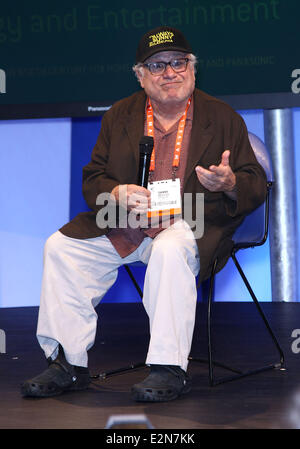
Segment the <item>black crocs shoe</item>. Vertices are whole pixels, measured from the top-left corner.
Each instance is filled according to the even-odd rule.
[[[150,374],[140,383],[133,386],[131,392],[132,397],[135,401],[144,402],[159,402],[170,401],[176,399],[184,393],[188,393],[191,389],[191,381],[188,375],[179,366],[163,365],[150,365]]]
[[[63,350],[60,346],[58,357],[54,360],[48,359],[48,368],[39,375],[24,382],[21,386],[21,392],[23,396],[38,397],[49,397],[58,395],[66,391],[82,390],[88,388],[90,381],[90,376],[88,368],[74,366],[69,364],[66,360],[63,353]]]

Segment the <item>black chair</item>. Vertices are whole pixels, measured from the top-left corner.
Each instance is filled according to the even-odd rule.
[[[209,283],[207,306],[207,329],[208,351],[208,359],[204,359],[190,356],[189,361],[194,362],[207,363],[209,372],[209,384],[213,386],[240,378],[272,369],[280,369],[284,370],[284,354],[258,301],[236,257],[238,251],[263,245],[267,240],[269,224],[269,209],[271,189],[274,181],[271,161],[270,156],[264,144],[256,135],[249,133],[249,139],[257,159],[266,172],[267,180],[267,194],[266,201],[259,207],[246,217],[233,236],[234,245],[231,253],[231,257],[244,283],[247,288],[263,322],[279,354],[279,361],[251,370],[243,372],[238,369],[232,368],[227,365],[213,360],[212,337],[212,307],[215,277],[218,260],[214,260]],[[145,363],[135,363],[126,367],[102,373],[94,377],[104,379],[112,375],[119,374],[135,369],[146,367]],[[235,374],[219,379],[215,379],[214,374],[214,367],[217,366],[230,371]],[[125,264],[125,268],[137,291],[142,300],[143,293],[132,272],[129,266]],[[131,264],[134,265],[141,265],[141,263]]]
[[[267,179],[267,194],[266,201],[259,207],[246,217],[233,236],[234,245],[231,252],[231,257],[244,283],[273,342],[278,352],[279,358],[277,362],[260,367],[255,369],[244,371],[232,368],[222,363],[217,362],[213,360],[212,339],[212,308],[214,284],[217,264],[219,260],[214,260],[209,283],[209,288],[207,306],[207,328],[208,350],[208,360],[194,357],[189,357],[189,361],[194,361],[202,363],[208,363],[209,371],[209,382],[211,386],[216,385],[254,374],[273,369],[278,369],[285,370],[284,365],[284,354],[272,329],[251,287],[249,282],[238,261],[236,255],[238,251],[263,245],[266,241],[268,236],[269,222],[269,210],[271,189],[274,182],[273,175],[271,158],[265,145],[256,135],[249,133],[249,139],[254,152],[258,161],[265,171]],[[218,379],[214,378],[214,366],[218,366],[234,373],[233,375]]]

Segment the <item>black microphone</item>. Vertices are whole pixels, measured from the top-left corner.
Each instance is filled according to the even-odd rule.
[[[150,164],[152,151],[154,146],[154,142],[153,137],[149,136],[143,136],[140,141],[139,146],[139,151],[140,153],[139,164],[138,185],[142,186],[146,188],[147,189]]]

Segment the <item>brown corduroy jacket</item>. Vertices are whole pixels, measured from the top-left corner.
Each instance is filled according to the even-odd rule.
[[[194,110],[192,130],[184,181],[183,193],[192,193],[192,219],[196,220],[196,193],[204,193],[204,235],[200,238],[196,238],[200,257],[200,281],[209,277],[213,260],[217,255],[219,271],[229,258],[232,245],[232,235],[245,216],[261,204],[266,196],[266,179],[264,171],[257,161],[250,144],[246,127],[242,118],[227,104],[195,88],[194,95]],[[101,206],[96,206],[96,199],[99,193],[110,192],[118,184],[137,184],[139,157],[139,142],[144,132],[144,117],[146,96],[143,90],[131,96],[115,103],[102,119],[101,130],[88,165],[83,168],[83,193],[87,203],[93,211],[80,213],[70,222],[63,226],[60,231],[67,236],[80,239],[93,238],[107,233],[109,228],[101,229],[96,225],[96,215]],[[220,163],[222,154],[227,149],[231,150],[230,165],[236,176],[237,201],[233,201],[221,192],[210,192],[201,185],[195,173],[195,166],[200,165],[206,168]]]

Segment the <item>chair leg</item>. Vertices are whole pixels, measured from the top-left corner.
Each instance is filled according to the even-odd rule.
[[[272,369],[279,369],[284,371],[284,355],[282,350],[267,320],[251,287],[236,258],[235,254],[233,251],[232,258],[253,300],[278,351],[280,356],[280,363],[271,364],[255,369],[244,372],[238,369],[232,368],[222,363],[213,360],[212,351],[212,308],[214,284],[215,272],[216,274],[217,259],[214,263],[211,274],[207,310],[207,327],[208,349],[208,360],[189,356],[189,360],[208,364],[209,376],[209,383],[211,387],[248,376]],[[217,366],[234,373],[234,375],[218,379],[214,379],[214,366]]]
[[[210,280],[210,284],[208,297],[207,316],[207,327],[208,349],[208,358],[209,376],[209,380],[211,387],[214,383],[213,378],[213,371],[212,350],[211,328],[211,315],[212,303],[214,288],[214,281],[217,264],[217,258],[214,262],[211,274]]]
[[[280,358],[280,364],[275,367],[279,368],[284,369],[284,355],[282,350],[275,335],[272,330],[268,321],[250,285],[238,261],[236,257],[235,252],[234,251],[231,255],[231,256],[242,279],[247,289],[250,294],[252,299],[255,304],[258,311],[276,347],[278,351]]]
[[[100,374],[90,375],[91,379],[97,380],[106,380],[106,379],[115,375],[125,374],[127,372],[143,368],[147,367],[145,366],[147,365],[143,362],[137,362],[139,363],[129,365],[129,366],[118,368],[114,370],[107,371],[99,373]]]
[[[233,372],[236,375],[242,375],[241,371],[230,367],[222,363],[213,360],[212,353],[212,306],[214,291],[214,284],[216,271],[218,260],[216,259],[213,265],[210,280],[210,284],[208,297],[207,316],[207,328],[208,350],[208,359],[209,379],[209,383],[211,387],[216,385],[221,382],[214,380],[214,374],[213,370],[214,366],[217,366]]]
[[[143,298],[143,293],[137,282],[130,269],[128,265],[124,265],[125,268],[136,289],[141,298],[142,300]]]
[[[253,291],[233,251],[231,256],[242,279],[249,292],[254,303],[280,355],[280,363],[272,364],[250,371],[244,372],[213,360],[212,355],[212,306],[214,289],[214,285],[217,263],[217,258],[214,262],[211,273],[209,284],[207,311],[207,328],[208,350],[208,361],[200,358],[189,357],[189,360],[208,364],[209,376],[209,383],[211,387],[240,378],[272,369],[278,369],[285,370],[284,365],[284,354],[265,316]],[[133,370],[146,367],[145,363],[137,363],[129,365],[129,366],[106,372],[103,372],[91,377],[94,379],[99,379],[104,380],[110,376],[124,373]],[[216,380],[214,378],[214,365],[230,371],[235,375]],[[144,294],[135,279],[129,267],[125,264],[125,268],[142,300]]]
[[[230,367],[222,363],[213,360],[212,355],[212,338],[211,325],[212,321],[211,316],[213,298],[214,290],[214,281],[216,272],[217,262],[217,258],[213,264],[213,265],[209,282],[207,312],[207,329],[208,351],[208,359],[199,358],[197,357],[189,356],[189,360],[192,362],[197,362],[201,363],[208,364],[209,376],[209,382],[210,386],[213,386],[220,382],[215,382],[214,378],[213,369],[214,365],[230,371],[236,374],[241,374],[240,370]]]
[[[146,367],[146,364],[143,362],[139,362],[134,364],[133,363],[128,366],[119,368],[117,369],[104,372],[91,376],[92,379],[97,379],[104,380],[114,375],[124,374],[124,373]],[[142,300],[143,298],[143,292],[139,286],[128,265],[124,265],[125,268],[137,291],[141,298]]]

